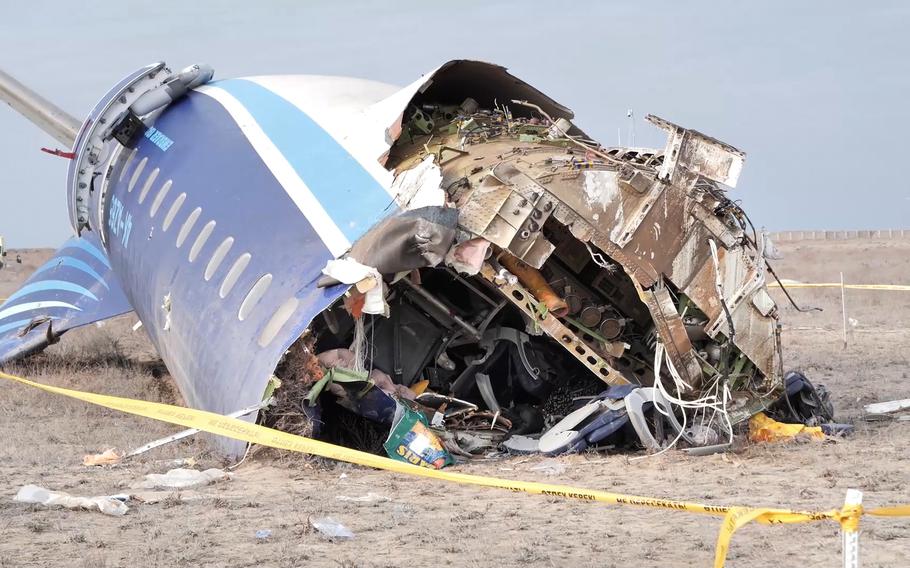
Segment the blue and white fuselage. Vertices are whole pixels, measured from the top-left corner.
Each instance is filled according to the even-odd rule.
[[[400,210],[392,190],[392,174],[380,163],[390,146],[387,129],[395,124],[422,80],[405,90],[366,80],[315,76],[279,76],[217,81],[196,89],[162,109],[132,150],[110,139],[104,146],[88,197],[88,230],[70,241],[0,308],[0,346],[4,360],[40,348],[48,342],[46,327],[51,325],[53,334],[134,309],[190,406],[226,413],[258,401],[278,360],[317,315],[341,296],[348,286],[316,287],[326,262],[338,257],[379,220]],[[101,101],[85,124],[76,149],[107,106],[148,68],[122,81]],[[74,227],[77,223],[78,189],[70,192]],[[47,320],[22,336],[19,332],[37,316]]]

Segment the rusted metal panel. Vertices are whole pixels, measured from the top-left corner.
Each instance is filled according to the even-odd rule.
[[[744,164],[745,153],[727,144],[693,130],[684,128],[653,115],[647,115],[645,119],[670,133],[672,146],[662,167],[660,177],[680,185],[682,179],[689,180],[693,174],[735,188]]]
[[[463,228],[498,245],[539,269],[554,252],[542,228],[549,218],[561,223],[575,238],[603,252],[641,287],[643,302],[651,316],[657,337],[667,348],[667,355],[691,385],[703,383],[702,367],[674,295],[683,293],[704,319],[706,336],[721,341],[726,336],[724,304],[744,328],[732,340],[766,377],[773,375],[773,338],[776,308],[761,291],[764,283],[760,255],[746,240],[741,226],[723,210],[727,203],[716,183],[735,186],[745,156],[740,150],[709,137],[655,117],[652,122],[668,131],[667,145],[662,152],[611,148],[608,154],[583,152],[565,141],[550,141],[532,134],[519,139],[499,133],[474,144],[463,144],[455,133],[434,139],[434,146],[416,152],[416,159],[445,145],[463,151],[441,165],[451,201],[461,210]],[[709,240],[717,245],[719,276],[713,260]],[[507,131],[507,119],[490,127],[501,133]],[[721,299],[717,291],[718,276],[725,295]]]
[[[672,297],[664,286],[655,286],[652,290],[643,292],[642,296],[652,315],[657,330],[666,348],[667,355],[670,357],[684,381],[694,388],[698,388],[702,382],[702,372],[694,352],[684,324]]]

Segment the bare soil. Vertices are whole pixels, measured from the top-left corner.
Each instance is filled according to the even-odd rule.
[[[174,459],[194,457],[201,467],[223,467],[198,438],[159,448],[123,465],[106,468],[83,467],[82,456],[112,447],[129,449],[178,430],[173,426],[127,415],[0,381],[0,566],[104,567],[109,566],[320,566],[370,567],[444,565],[465,566],[711,566],[719,520],[680,512],[615,507],[423,480],[342,464],[321,464],[276,452],[260,452],[237,468],[233,479],[196,490],[179,492],[156,504],[137,504],[124,517],[23,505],[11,500],[21,485],[33,484],[81,495],[115,494],[147,473],[168,471]],[[910,503],[910,422],[871,423],[858,420],[865,403],[909,397],[910,292],[847,291],[847,313],[851,319],[847,348],[843,347],[839,289],[802,289],[791,292],[799,302],[823,307],[825,312],[802,314],[787,306],[781,292],[773,292],[782,306],[787,367],[802,369],[814,381],[829,386],[840,421],[856,421],[857,434],[841,441],[750,445],[734,453],[695,458],[676,452],[635,460],[642,455],[593,453],[560,458],[568,470],[557,477],[530,470],[541,458],[517,458],[459,466],[459,471],[723,505],[775,506],[822,510],[838,507],[848,487],[863,490],[867,506]],[[177,404],[180,397],[143,333],[129,330],[135,318],[129,316],[69,333],[45,353],[8,370],[48,384]],[[910,283],[910,241],[807,242],[781,243],[786,258],[776,263],[780,277],[809,282],[837,282],[842,270],[848,283]],[[746,526],[734,539],[727,566],[831,567],[841,563],[838,527],[833,522],[790,526]],[[862,522],[863,566],[910,566],[910,519],[866,518]],[[22,265],[10,264],[0,272],[0,296],[11,292],[50,251],[25,250]],[[343,523],[357,535],[352,541],[330,542],[311,529],[310,521],[327,515]],[[338,496],[359,497],[372,492],[390,500],[364,503],[340,500]],[[255,538],[260,529],[272,530],[270,539]]]

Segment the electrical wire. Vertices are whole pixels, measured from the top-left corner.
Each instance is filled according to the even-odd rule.
[[[790,303],[798,312],[804,313],[816,311],[824,311],[819,307],[813,307],[803,308],[798,305],[792,297],[775,272],[773,268],[764,255],[762,249],[759,253],[764,264],[776,281]],[[758,243],[757,232],[755,226],[745,211],[738,203],[731,201],[725,197],[723,197],[735,210],[745,218],[751,228],[753,234],[752,245],[758,251]]]
[[[616,272],[617,266],[605,260],[602,254],[593,250],[587,241],[582,241],[589,253],[593,261],[601,268],[611,273]]]
[[[804,313],[816,311],[820,312],[824,310],[819,307],[815,307],[811,306],[807,308],[802,308],[796,303],[769,263],[765,259],[765,265],[767,266],[768,270],[774,278],[792,306],[799,312]]]
[[[676,405],[682,409],[682,424],[677,436],[665,447],[656,453],[634,458],[630,461],[642,459],[659,455],[674,447],[683,436],[688,424],[686,409],[694,410],[696,415],[700,411],[706,413],[709,409],[714,411],[708,424],[712,424],[715,417],[719,414],[723,417],[729,437],[729,443],[733,443],[733,431],[732,424],[729,418],[728,405],[730,397],[729,387],[724,383],[721,399],[717,395],[719,380],[715,382],[714,393],[692,401],[688,401],[681,398],[680,385],[684,383],[679,375],[670,358],[666,358],[667,368],[674,381],[678,396],[674,397],[665,389],[660,375],[663,367],[665,346],[658,341],[655,348],[654,379],[654,386],[664,398],[668,405]],[[655,411],[669,418],[672,408],[664,409],[656,400],[653,405]]]

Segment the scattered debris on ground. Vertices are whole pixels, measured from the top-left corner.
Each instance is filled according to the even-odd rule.
[[[201,471],[183,468],[175,468],[163,474],[147,474],[144,479],[131,485],[131,489],[185,489],[207,485],[224,480],[229,480],[233,474],[220,469],[212,468]]]
[[[886,420],[893,419],[901,421],[910,420],[910,412],[906,414],[897,414],[906,411],[910,411],[910,398],[876,403],[866,405],[863,410],[867,415],[866,420]]]
[[[83,465],[90,466],[97,466],[114,465],[120,463],[124,456],[120,454],[113,448],[109,448],[98,454],[85,455],[83,459]]]
[[[63,492],[52,491],[35,485],[25,485],[18,492],[14,498],[17,502],[42,505],[50,507],[61,507],[71,509],[78,509],[97,510],[107,515],[118,516],[125,515],[129,509],[125,502],[129,500],[129,495],[121,495],[86,497],[76,496]]]
[[[343,495],[337,495],[335,499],[342,501],[360,503],[387,502],[391,501],[391,498],[371,492],[366,493],[368,494],[356,497],[352,497]]]
[[[321,535],[330,540],[348,540],[354,538],[354,533],[344,525],[330,517],[323,517],[325,518],[311,519],[311,526]]]

